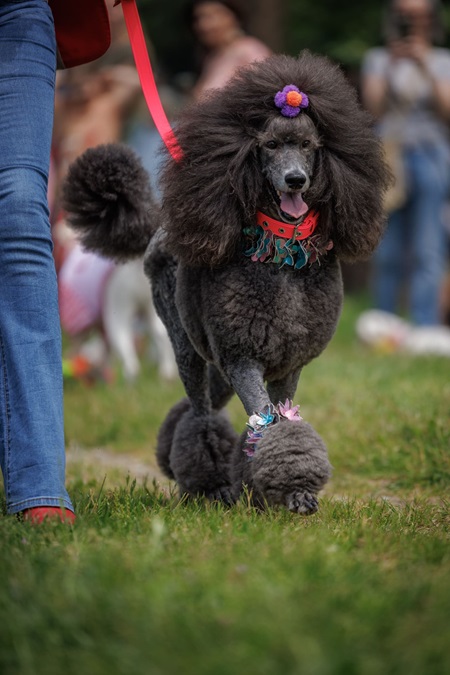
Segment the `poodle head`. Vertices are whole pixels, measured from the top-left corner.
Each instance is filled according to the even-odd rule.
[[[391,179],[383,158],[382,148],[373,131],[371,118],[359,105],[355,92],[340,69],[326,58],[303,51],[298,58],[277,55],[241,69],[223,89],[211,91],[184,112],[175,132],[184,154],[180,162],[168,161],[161,180],[164,191],[163,215],[169,249],[186,264],[216,266],[224,263],[240,248],[243,228],[254,225],[257,210],[289,223],[301,222],[308,208],[319,211],[319,232],[326,241],[333,240],[335,253],[343,259],[354,260],[369,256],[378,243],[384,229],[383,195]],[[285,90],[294,88],[305,100],[292,115],[281,106],[279,98]]]
[[[264,178],[263,188],[257,206],[266,214],[276,219],[289,223],[298,223],[309,209],[303,197],[309,190],[313,181],[317,152],[321,144],[319,132],[309,116],[301,114],[296,121],[279,116],[272,119],[258,135],[258,152],[260,169]]]

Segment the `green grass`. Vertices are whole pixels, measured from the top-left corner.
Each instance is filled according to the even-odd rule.
[[[274,509],[262,514],[250,507],[245,496],[231,511],[213,503],[179,503],[172,491],[155,484],[136,483],[125,471],[114,477],[102,467],[88,480],[74,467],[69,470],[69,488],[79,516],[74,529],[54,523],[38,528],[0,516],[0,674],[4,675],[241,675],[443,675],[450,672],[450,560],[449,529],[450,441],[448,360],[369,354],[353,338],[353,324],[361,303],[353,300],[347,302],[338,333],[327,351],[304,371],[297,396],[304,417],[316,427],[328,444],[335,475],[323,496],[319,513],[307,519]],[[151,367],[133,389],[119,381],[113,386],[85,387],[76,382],[66,387],[66,425],[68,446],[105,447],[113,457],[141,458],[152,466],[157,429],[169,407],[182,395],[182,386],[159,384]],[[242,429],[246,418],[239,401],[230,403],[230,416],[237,429]]]

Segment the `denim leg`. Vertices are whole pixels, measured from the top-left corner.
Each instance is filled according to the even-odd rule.
[[[55,65],[55,43],[53,21],[49,7],[44,0],[29,0],[5,4],[0,2],[0,280],[1,287],[0,318],[0,460],[4,481],[8,513],[14,513],[33,506],[43,505],[72,507],[65,486],[65,465],[60,327],[57,300],[57,286],[46,197],[53,113]]]
[[[403,283],[405,267],[405,246],[406,240],[405,223],[406,213],[403,208],[390,214],[386,231],[374,255],[373,262],[373,289],[376,307],[381,310],[393,313],[397,313],[401,287]]]
[[[445,232],[443,222],[443,209],[447,192],[450,169],[444,147],[427,147],[409,151],[409,164],[412,177],[413,190],[411,195],[409,215],[410,220],[411,256],[411,285],[410,300],[412,321],[418,325],[431,325],[440,323],[439,310],[439,292],[445,271],[446,259]]]

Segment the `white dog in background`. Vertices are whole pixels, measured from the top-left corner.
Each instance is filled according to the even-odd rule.
[[[124,375],[127,380],[134,380],[140,372],[141,366],[135,347],[136,329],[138,325],[138,319],[143,318],[140,325],[144,327],[144,331],[150,338],[150,347],[152,355],[157,364],[159,376],[165,380],[173,380],[177,375],[177,367],[171,344],[164,325],[156,313],[152,300],[151,289],[147,279],[144,274],[142,260],[138,259],[127,263],[116,266],[109,278],[104,290],[103,311],[103,324],[107,341],[112,351],[121,360]]]
[[[177,375],[177,367],[171,344],[165,328],[154,309],[150,285],[144,274],[142,260],[135,260],[122,264],[117,264],[93,253],[87,252],[70,236],[65,241],[65,254],[58,276],[61,324],[64,330],[77,344],[79,354],[85,357],[94,366],[103,366],[110,354],[117,357],[121,363],[124,377],[131,382],[140,374],[141,366],[136,347],[136,340],[144,334],[150,338],[150,352],[157,364],[159,376],[165,380],[173,380]],[[88,332],[97,327],[95,336],[87,339]],[[67,233],[64,225],[60,225],[60,234]]]

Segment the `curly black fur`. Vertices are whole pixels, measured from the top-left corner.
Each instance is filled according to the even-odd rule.
[[[340,69],[325,58],[303,51],[298,59],[278,54],[244,69],[221,90],[213,90],[207,98],[185,111],[175,131],[184,154],[180,163],[169,161],[163,174],[165,228],[168,236],[167,246],[184,264],[213,266],[223,263],[232,255],[239,241],[242,227],[253,222],[263,184],[263,176],[259,169],[257,135],[263,130],[269,121],[280,114],[274,103],[274,94],[290,82],[309,95],[310,106],[300,114],[310,116],[322,138],[313,183],[305,198],[310,207],[320,210],[320,228],[325,239],[333,239],[337,256],[348,261],[370,256],[379,241],[384,225],[382,196],[389,180],[380,144],[373,133],[368,115],[358,104],[356,94]]]
[[[108,144],[89,149],[71,165],[63,189],[63,205],[67,212],[69,224],[78,232],[82,243],[87,250],[97,251],[103,255],[118,260],[125,260],[143,254],[151,237],[158,225],[159,209],[154,202],[148,175],[136,154],[123,144]]]
[[[231,456],[239,441],[230,425],[217,411],[236,391],[249,417],[294,397],[301,369],[322,352],[335,331],[342,304],[343,292],[339,259],[355,260],[369,256],[380,239],[384,223],[382,200],[389,178],[380,145],[373,133],[369,116],[358,106],[355,92],[339,69],[326,59],[303,52],[298,59],[279,55],[241,70],[223,90],[216,91],[186,110],[175,131],[185,156],[178,163],[170,159],[164,171],[161,229],[150,242],[145,257],[145,269],[152,282],[155,304],[169,332],[188,399],[177,405],[163,425],[158,442],[158,459],[165,472],[176,479],[182,492],[229,500],[232,480],[235,498],[244,483],[251,487],[258,502],[280,503],[299,513],[310,513],[317,509],[316,495],[331,473],[324,444],[309,424],[283,421],[270,427],[258,443],[252,463],[239,449]],[[141,252],[152,231],[154,207],[135,158],[121,150],[103,149],[87,154],[70,171],[66,202],[71,221],[82,229],[86,225],[85,244],[115,258],[134,250]],[[320,261],[299,268],[262,263],[245,256],[245,227],[255,225],[257,209],[289,207],[296,213],[285,191],[278,186],[277,167],[282,165],[286,182],[292,165],[289,154],[294,146],[300,172],[305,168],[303,185],[306,205],[319,211],[319,233],[322,243],[334,242],[334,248],[320,251]],[[311,104],[294,119],[283,118],[274,103],[274,94],[290,83],[307,93]],[[266,137],[279,135],[280,154],[274,162]]]

